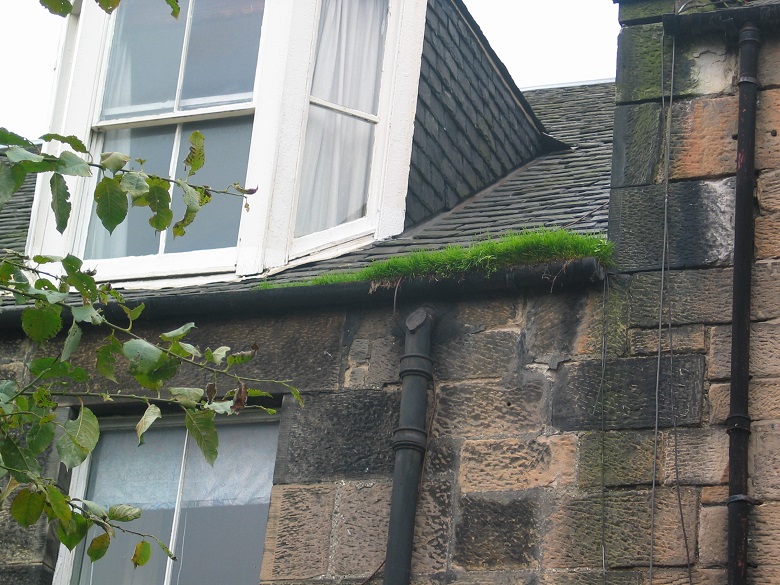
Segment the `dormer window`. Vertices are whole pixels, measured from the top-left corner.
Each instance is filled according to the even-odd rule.
[[[145,160],[142,168],[150,174],[182,179],[181,162],[188,150],[188,134],[198,129],[206,138],[206,164],[192,181],[221,189],[235,182],[259,188],[246,207],[239,197],[218,196],[203,208],[183,238],[174,238],[171,228],[158,234],[148,225],[149,209],[130,207],[128,219],[109,235],[96,218],[91,196],[96,178],[73,182],[74,218],[63,239],[54,234],[48,212],[47,182],[41,181],[29,252],[74,253],[87,259],[103,277],[116,280],[209,273],[256,274],[313,255],[323,256],[402,231],[426,2],[419,0],[182,0],[179,19],[172,18],[161,0],[124,1],[110,18],[91,3],[83,3],[80,14],[72,16],[60,79],[56,132],[88,136],[94,158],[101,152],[120,151]],[[175,222],[185,214],[180,195],[174,190],[172,208]]]

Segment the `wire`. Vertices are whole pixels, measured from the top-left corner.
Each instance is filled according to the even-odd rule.
[[[607,348],[607,312],[609,293],[609,275],[604,278],[602,309],[602,337],[601,360],[601,375],[597,402],[600,406],[600,415],[601,431],[600,435],[601,479],[601,539],[602,573],[602,585],[607,585],[607,558],[606,535],[606,468],[605,464],[606,434],[605,407],[604,385],[606,374]]]

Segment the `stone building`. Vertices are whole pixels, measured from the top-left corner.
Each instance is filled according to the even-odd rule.
[[[682,3],[671,0],[623,0],[616,82],[542,90],[511,98],[526,129],[499,136],[505,117],[490,112],[492,90],[517,92],[458,0],[430,0],[426,23],[403,231],[387,239],[277,271],[268,279],[284,283],[354,268],[418,248],[435,248],[531,226],[556,225],[582,231],[607,230],[616,247],[616,266],[608,271],[588,260],[444,280],[401,283],[400,289],[373,291],[364,283],[258,290],[254,278],[128,292],[148,307],[141,331],[150,337],[190,319],[199,325],[191,342],[246,347],[257,342],[264,358],[249,367],[259,377],[292,380],[304,396],[303,408],[287,395],[277,397],[278,429],[268,441],[226,443],[244,458],[233,469],[242,488],[248,459],[260,459],[257,474],[273,474],[270,501],[254,495],[269,511],[260,546],[238,555],[267,584],[365,583],[385,573],[394,465],[393,440],[402,389],[415,367],[398,376],[406,331],[421,328],[420,307],[433,318],[427,451],[412,545],[411,581],[562,585],[719,584],[740,583],[742,566],[750,583],[780,583],[778,460],[780,453],[778,398],[780,369],[777,224],[780,220],[777,133],[780,3],[775,1]],[[736,193],[747,192],[750,221],[755,214],[755,247],[747,247],[752,273],[749,324],[749,416],[753,419],[747,461],[729,461],[729,435],[747,437],[746,419],[730,397],[734,273],[746,274],[734,246]],[[29,531],[13,526],[4,510],[0,520],[6,533],[0,567],[4,583],[49,583],[81,565],[53,546],[44,523]],[[221,511],[200,531],[196,549],[160,574],[202,570],[197,562],[236,549]],[[758,79],[755,173],[736,152],[749,148],[750,126],[739,125],[740,98]],[[13,311],[3,313],[3,368],[13,370],[34,351],[18,334]],[[749,516],[747,559],[729,561],[727,508]],[[472,89],[465,47],[476,47],[495,80]],[[756,47],[754,27],[760,31],[756,76],[738,70],[739,45]],[[206,383],[202,373],[184,371],[175,382],[183,387]],[[746,491],[728,481],[741,464],[750,477]],[[128,407],[111,403],[98,412],[109,422]],[[99,492],[97,471],[90,480],[73,476],[71,483]],[[98,333],[85,338],[84,361],[99,341]],[[521,145],[501,163],[505,144],[514,137]],[[495,161],[494,175],[475,169]]]

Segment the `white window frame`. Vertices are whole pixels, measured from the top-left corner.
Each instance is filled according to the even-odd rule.
[[[249,211],[243,211],[236,248],[90,261],[99,279],[119,282],[150,278],[161,279],[162,285],[175,283],[175,277],[200,275],[251,276],[296,263],[336,256],[372,241],[403,232],[407,188],[427,4],[426,0],[390,0],[368,196],[366,217],[301,238],[293,238],[300,166],[307,121],[321,0],[266,0],[253,103],[210,107],[194,115],[156,115],[118,121],[99,121],[112,22],[93,2],[86,2],[67,19],[55,91],[56,100],[51,124],[52,132],[88,138],[93,157],[100,153],[101,130],[169,121],[195,121],[255,112],[245,185],[259,188],[249,199]],[[71,223],[62,237],[56,232],[47,175],[39,178],[27,247],[28,254],[74,254],[83,258],[95,179],[67,177],[73,203]],[[49,152],[59,154],[57,143],[48,145]]]
[[[74,562],[77,562],[78,546],[71,551],[64,545],[60,543],[52,585],[70,585],[72,579]],[[86,494],[90,473],[92,454],[89,454],[83,463],[71,470],[69,493],[72,497],[83,498]],[[246,411],[238,417],[223,417],[218,422],[218,428],[228,425],[279,423],[280,415],[256,414]],[[101,430],[133,430],[137,421],[137,417],[120,416],[101,418]],[[168,416],[155,422],[155,427],[184,427],[184,419],[180,416]],[[172,569],[174,561],[167,559],[166,577]],[[132,529],[132,522],[127,526]],[[156,550],[153,554],[161,552]],[[183,489],[180,484],[179,490]],[[175,535],[175,524],[173,529]]]

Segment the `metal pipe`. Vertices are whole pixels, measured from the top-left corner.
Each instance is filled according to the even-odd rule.
[[[410,580],[414,530],[419,486],[427,442],[426,422],[428,385],[432,378],[432,361],[430,356],[431,336],[435,320],[432,309],[420,308],[411,314],[406,321],[405,351],[401,361],[400,376],[402,380],[402,391],[399,424],[393,435],[393,448],[395,452],[395,461],[385,565],[384,585],[408,585]]]
[[[751,501],[748,495],[748,447],[751,421],[748,411],[748,402],[750,347],[750,309],[754,235],[753,201],[755,184],[755,143],[758,81],[757,77],[760,31],[751,21],[742,26],[739,37],[740,71],[735,217],[731,367],[730,413],[726,421],[729,437],[728,557],[728,585],[745,585],[747,580],[748,515]]]

